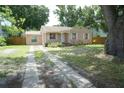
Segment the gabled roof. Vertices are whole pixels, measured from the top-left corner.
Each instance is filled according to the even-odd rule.
[[[36,35],[40,35],[41,33],[41,31],[26,31],[25,34],[28,35],[33,35],[31,34]]]
[[[78,30],[76,29],[80,30],[78,29],[85,30],[87,29],[88,30],[87,28],[83,27],[71,27],[57,26],[41,26],[41,30],[39,31],[43,32],[41,31],[46,32],[69,32],[73,30]]]
[[[66,32],[71,30],[72,28],[73,27],[68,27],[56,26],[42,26],[41,29],[41,31],[50,32],[62,32],[66,31]]]

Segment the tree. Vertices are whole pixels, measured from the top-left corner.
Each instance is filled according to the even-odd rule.
[[[104,16],[103,18],[103,13],[101,12],[101,8],[98,6],[86,6],[82,8],[83,7],[77,7],[73,5],[66,5],[68,6],[62,5],[57,6],[58,8],[54,13],[58,15],[59,17],[59,21],[60,21],[62,26],[71,26],[69,27],[78,26],[82,26],[87,27],[91,29],[92,28],[97,30],[98,31],[100,29],[104,30],[102,31],[107,31],[107,27],[105,23]]]
[[[23,31],[28,29],[29,31],[30,29],[33,30],[31,29],[39,30],[41,26],[42,25],[46,24],[48,21],[49,11],[47,7],[43,6],[18,6],[14,5],[16,6],[11,6],[5,5],[7,6],[0,6],[0,28],[7,32],[8,35],[11,36],[20,36]],[[1,23],[5,23],[7,22],[11,24],[12,25],[4,24],[6,25],[1,25]]]
[[[78,16],[76,9],[76,6],[74,5],[67,5],[69,6],[61,5],[57,5],[58,9],[57,9],[53,12],[59,16],[59,21],[60,21],[62,26],[67,26],[71,27],[75,26],[77,22]]]
[[[16,22],[16,26],[19,27],[23,28],[24,29],[35,29],[39,30],[41,26],[41,25],[45,25],[49,20],[48,19],[49,13],[49,9],[46,7],[42,5],[40,6],[32,6],[26,5],[26,6],[24,5],[20,6],[14,5],[16,6],[9,6],[11,9],[13,13],[14,18],[15,16]]]
[[[78,13],[78,18],[77,25],[86,27],[96,29],[98,32],[100,28],[102,30],[104,31],[107,31],[107,27],[105,23],[105,21],[103,15],[101,11],[101,8],[98,6],[86,6],[83,8],[80,7],[77,9]]]
[[[12,16],[12,12],[10,8],[7,6],[0,6],[0,21],[1,19],[0,24],[0,29],[1,29],[6,32],[7,35],[8,33],[8,36],[19,36],[24,30],[23,29],[19,27],[17,28],[15,25],[16,21],[14,17]],[[3,25],[1,24],[4,23]],[[9,24],[11,25],[8,25]]]
[[[116,56],[120,58],[124,58],[124,7],[122,6],[112,6],[108,5],[110,6],[103,6],[105,5],[101,6],[104,16],[106,20],[106,23],[108,27],[108,31],[109,30],[107,39],[105,47],[106,51],[106,53],[112,55]]]

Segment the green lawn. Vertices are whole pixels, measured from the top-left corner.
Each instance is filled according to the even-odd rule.
[[[0,47],[0,69],[1,67],[0,72],[0,78],[6,77],[12,74],[16,74],[17,72],[21,71],[21,69],[25,64],[27,60],[27,56],[26,58],[28,52],[28,48],[29,50],[28,46],[20,45],[13,45],[9,46],[6,46]],[[2,52],[8,49],[15,49],[17,50],[13,53],[7,54],[5,54]]]
[[[86,71],[90,76],[95,78],[101,85],[97,87],[124,87],[124,64],[121,64],[117,62],[113,62],[113,57],[111,56],[105,56],[104,51],[104,46],[102,45],[80,45],[78,46],[61,47],[53,48],[48,48],[49,52],[54,53],[52,54],[59,55],[61,57],[63,57],[59,59],[66,61],[72,65],[73,65],[82,69]]]
[[[44,56],[44,53],[43,52],[39,50],[40,51],[35,51],[34,55],[35,53],[35,58],[36,62],[40,62]]]
[[[22,57],[26,57],[26,55],[28,51],[28,46],[22,45],[12,45],[10,46],[6,46],[0,47],[0,51],[3,51],[7,49],[16,49],[16,52],[15,53],[3,55],[4,54],[0,53],[0,57],[6,57],[4,58],[8,57],[13,58]]]

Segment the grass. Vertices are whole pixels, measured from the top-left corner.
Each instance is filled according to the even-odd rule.
[[[48,45],[48,47],[60,47],[64,45],[60,42],[49,42]]]
[[[8,57],[12,58],[21,57],[26,57],[26,55],[28,51],[28,47],[24,45],[14,45],[10,46],[6,46],[0,47],[0,51],[3,51],[7,49],[16,49],[15,53],[9,54],[5,54],[5,55],[1,53],[0,52],[0,57],[6,57],[4,58]]]
[[[27,60],[27,56],[26,58],[28,51],[28,46],[20,45],[15,46],[17,45],[11,45],[13,46],[6,46],[0,47],[0,53],[1,51],[0,56],[0,69],[1,67],[0,72],[0,78],[4,78],[14,73],[16,73],[21,70],[21,69],[25,64]],[[18,50],[13,53],[9,54],[4,54],[1,52],[7,49],[14,49]]]
[[[54,66],[54,63],[52,62],[48,59],[42,59],[46,56],[45,55],[40,49],[39,51],[35,51],[35,59],[37,63],[39,63],[43,61],[44,62],[48,65],[52,67]]]
[[[35,53],[35,59],[38,63],[44,56],[44,53],[43,52],[39,50],[40,51],[35,51],[34,55]]]
[[[52,54],[58,55],[62,57],[61,60],[67,61],[67,62],[84,70],[89,73],[89,75],[93,76],[99,81],[103,84],[103,87],[107,87],[105,86],[112,87],[124,87],[124,64],[120,64],[120,62],[118,65],[118,62],[113,62],[112,58],[111,56],[107,57],[108,56],[103,56],[104,52],[104,46],[102,45],[81,45],[79,46],[62,47],[60,48],[61,47],[55,48],[48,48],[49,52],[54,53]]]

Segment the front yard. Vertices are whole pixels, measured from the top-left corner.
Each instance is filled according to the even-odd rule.
[[[38,66],[37,68],[39,73],[39,80],[43,81],[39,84],[44,85],[44,88],[74,88],[76,87],[73,82],[74,81],[69,80],[61,71],[55,64],[51,61],[50,60],[48,57],[43,51],[40,50],[36,51],[35,52],[35,59]]]
[[[124,87],[124,71],[123,73],[124,68],[124,64],[113,61],[113,57],[108,55],[105,55],[104,52],[104,46],[102,45],[79,45],[81,46],[76,46],[62,47],[52,48],[48,48],[49,52],[50,52],[56,55],[62,60],[66,62],[71,66],[78,71],[81,75],[83,71],[87,72],[84,74],[83,72],[83,75],[85,75],[94,83],[96,87]]]
[[[0,69],[1,67],[0,71],[0,86],[2,87],[4,86],[1,83],[2,82],[4,81],[8,84],[3,87],[5,87],[20,87],[22,82],[18,80],[22,79],[21,78],[21,77],[24,72],[24,66],[27,60],[26,54],[28,53],[28,46],[18,45],[19,46],[14,45],[10,46],[6,46],[0,47]]]

